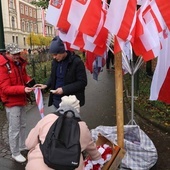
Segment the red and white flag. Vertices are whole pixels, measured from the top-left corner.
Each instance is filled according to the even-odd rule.
[[[137,13],[136,27],[136,31],[135,36],[132,43],[133,49],[136,55],[138,56],[142,56],[145,61],[151,60],[159,55],[160,45],[159,34],[157,26],[158,22],[157,24],[155,23],[159,20],[154,19],[156,18],[156,15],[152,15],[154,14],[150,12],[153,10],[151,10],[150,1],[147,2],[141,6]],[[154,21],[156,20],[156,22]]]
[[[167,29],[166,33],[163,33],[167,35],[163,37],[165,38],[163,39],[162,40],[162,48],[160,52],[160,56],[158,58],[156,67],[154,73],[151,85],[150,98],[150,100],[159,100],[164,102],[170,104],[170,87],[169,89],[170,81],[170,45],[170,33],[168,29]]]
[[[87,35],[86,37],[89,42],[93,43],[98,46],[102,47],[103,45],[107,43],[108,34],[108,30],[104,27],[104,25],[106,18],[106,11],[102,10],[101,12],[101,16],[100,21],[98,27],[96,31],[96,34],[92,37]]]
[[[67,19],[68,14],[72,0],[67,0],[67,3],[66,0],[50,0],[49,5],[47,11],[46,17],[46,21],[51,24],[57,28],[58,28],[66,32],[67,32],[70,26],[70,24]]]
[[[68,19],[69,23],[75,27],[78,30],[84,34],[86,34],[90,36],[94,36],[98,27],[100,20],[101,16],[102,4],[100,0],[73,0],[71,4],[70,9],[68,15]]]
[[[133,25],[134,18],[136,13],[137,4],[137,0],[112,0],[110,4],[109,8],[107,12],[106,19],[104,26],[105,27],[113,34],[117,36],[126,41],[127,40],[130,33],[131,28]],[[120,11],[122,12],[117,12]]]
[[[36,101],[36,103],[38,107],[40,114],[41,118],[45,117],[44,116],[44,109],[43,98],[42,93],[40,88],[35,88],[34,92]]]
[[[170,16],[169,18],[170,14],[170,1],[168,0],[155,0],[156,3],[158,7],[161,14],[162,14],[162,18],[163,17],[166,24],[169,30],[170,30]]]

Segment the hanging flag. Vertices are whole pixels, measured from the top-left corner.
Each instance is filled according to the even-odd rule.
[[[169,57],[170,51],[170,33],[168,29],[167,29],[165,34],[167,35],[163,37],[165,38],[163,39],[162,40],[162,48],[160,52],[160,55],[157,60],[157,64],[154,73],[151,85],[150,96],[150,100],[159,100],[164,102],[168,104],[170,104],[170,90],[169,86],[170,82],[170,61]]]
[[[170,14],[170,1],[168,0],[155,0],[156,3],[158,7],[161,14],[162,14],[162,18],[163,17],[166,24],[169,30],[170,30],[170,16],[169,18]]]
[[[96,33],[93,37],[87,35],[86,37],[88,41],[95,44],[96,45],[102,47],[105,43],[106,45],[108,35],[108,31],[104,26],[104,25],[106,18],[106,11],[102,10],[101,12],[101,16],[100,20]]]
[[[70,24],[67,20],[67,18],[70,7],[72,0],[67,0],[67,3],[66,0],[50,0],[46,15],[46,21],[51,24],[56,28],[58,28],[65,32],[67,32],[70,26]]]
[[[136,31],[135,36],[133,39],[132,46],[134,51],[137,56],[142,56],[142,58],[146,61],[150,60],[158,56],[159,55],[160,45],[159,34],[156,22],[155,21],[154,17],[151,13],[150,1],[147,2],[141,6],[137,13],[136,25],[135,27]],[[157,19],[156,21],[158,21]]]
[[[84,40],[84,38],[83,33],[82,33],[75,29],[76,28],[72,25],[71,25],[68,31],[66,32],[68,33],[63,32],[59,30],[59,35],[60,39],[64,42],[68,42],[66,43],[70,44],[70,48],[74,48],[73,49],[82,51],[85,43]]]
[[[104,26],[105,27],[113,34],[117,36],[126,41],[127,40],[130,33],[131,27],[132,27],[135,15],[137,6],[137,0],[112,0],[110,4],[109,8],[107,12],[106,19]],[[122,12],[117,12],[120,11]]]
[[[40,88],[35,88],[34,92],[37,106],[38,106],[39,112],[42,119],[44,116],[44,111],[43,98],[42,93]]]
[[[94,36],[98,27],[101,16],[102,4],[100,0],[73,0],[71,4],[70,9],[68,15],[68,19],[69,23],[75,27],[78,30],[84,34],[86,34],[90,36]]]
[[[85,62],[86,68],[91,72],[89,73],[93,73],[93,63],[96,57],[96,55],[94,53],[87,51],[85,55],[86,55],[86,58]]]

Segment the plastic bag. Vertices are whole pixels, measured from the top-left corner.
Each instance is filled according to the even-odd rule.
[[[122,169],[141,170],[148,170],[156,163],[158,158],[157,151],[153,143],[150,138],[146,135],[144,131],[140,129],[141,128],[137,125],[124,125],[124,145],[126,152],[126,153],[120,165],[121,170]],[[98,133],[100,133],[101,134],[114,143],[117,144],[117,127],[115,126],[99,126],[96,128],[91,130],[92,136],[94,140],[97,140]]]

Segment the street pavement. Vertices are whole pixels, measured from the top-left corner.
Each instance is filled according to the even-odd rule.
[[[104,69],[99,75],[98,80],[98,81],[94,80],[92,75],[87,71],[88,80],[88,84],[86,88],[86,102],[85,106],[81,107],[81,113],[82,119],[86,122],[89,127],[89,129],[92,129],[100,125],[113,126],[117,125],[116,124],[115,101],[115,95],[114,76],[114,72],[113,70],[109,72]],[[8,134],[7,130],[8,128],[8,124],[6,119],[5,112],[1,111],[0,118],[0,169],[3,170],[24,170],[25,168],[25,163],[21,164],[16,162],[11,158],[11,154],[9,149],[8,140]],[[37,106],[35,104],[33,105],[28,105],[27,108],[27,126],[26,133],[28,134],[31,129],[35,126],[37,122],[41,119]],[[44,111],[45,115],[53,111],[54,111],[53,107],[48,107],[48,93],[44,98]],[[128,114],[124,111],[124,124],[127,124],[129,120],[128,118]]]

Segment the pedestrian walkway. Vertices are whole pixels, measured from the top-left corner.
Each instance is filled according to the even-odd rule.
[[[8,125],[6,117],[6,115],[5,111],[0,111],[0,169],[5,170],[23,170],[25,169],[25,165],[24,163],[22,164],[16,162],[12,159],[11,154],[9,147],[8,140]],[[34,106],[32,105],[28,105],[28,107],[26,107],[27,111],[28,111]]]

